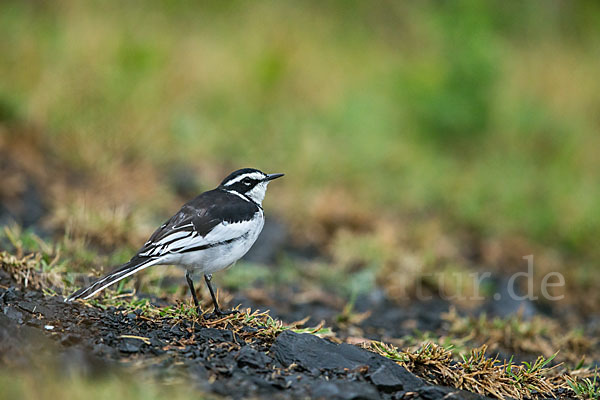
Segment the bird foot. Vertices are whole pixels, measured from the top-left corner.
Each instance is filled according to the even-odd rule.
[[[239,313],[239,310],[234,309],[230,310],[225,310],[225,311],[218,309],[217,309],[212,312],[208,313],[207,313],[203,315],[204,319],[208,320],[222,317],[230,315]]]

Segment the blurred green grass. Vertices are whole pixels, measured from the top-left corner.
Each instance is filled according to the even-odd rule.
[[[154,165],[158,170],[175,162],[209,168],[251,166],[288,174],[273,198],[268,206],[286,217],[305,216],[315,195],[329,189],[342,190],[369,213],[385,212],[402,215],[437,215],[450,225],[479,232],[481,236],[518,235],[554,248],[570,257],[592,260],[600,256],[596,238],[600,236],[600,162],[596,152],[600,145],[600,80],[595,78],[600,68],[600,4],[593,2],[392,2],[385,3],[264,1],[199,4],[192,2],[8,2],[0,4],[0,117],[2,125],[25,123],[41,128],[54,156],[76,169],[96,174],[111,173],[117,165]]]

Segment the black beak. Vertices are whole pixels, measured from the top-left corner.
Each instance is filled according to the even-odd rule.
[[[270,181],[281,177],[285,175],[282,173],[275,173],[273,174],[268,174],[266,178],[265,177],[265,181]]]

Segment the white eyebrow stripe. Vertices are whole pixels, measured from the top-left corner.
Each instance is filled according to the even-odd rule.
[[[262,174],[258,172],[251,172],[253,173],[249,173],[243,174],[226,183],[225,186],[229,186],[242,180],[246,178],[252,178],[250,179],[260,180],[265,178],[266,177]]]

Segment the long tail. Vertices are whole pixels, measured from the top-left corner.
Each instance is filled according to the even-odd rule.
[[[144,258],[134,257],[133,259],[119,267],[107,275],[94,282],[93,284],[87,287],[80,289],[68,297],[64,302],[69,302],[78,299],[89,299],[99,292],[111,285],[135,273],[160,262],[160,259],[154,258]]]

